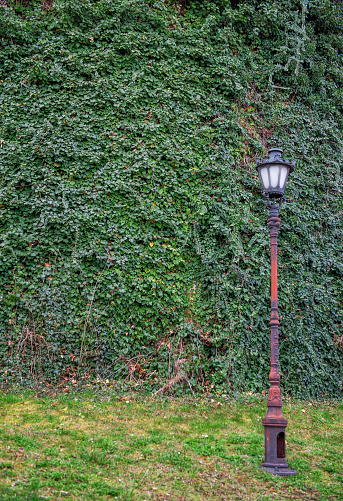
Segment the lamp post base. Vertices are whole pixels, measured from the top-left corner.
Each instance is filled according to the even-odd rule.
[[[262,421],[265,431],[265,459],[261,467],[261,469],[275,475],[286,476],[295,475],[296,473],[294,469],[288,466],[286,459],[286,442],[285,437],[286,433],[287,422],[282,413],[282,406],[279,387],[272,381],[272,385],[270,389],[267,403],[268,409],[267,416]]]
[[[292,468],[287,466],[285,467],[280,467],[274,466],[276,467],[268,466],[263,466],[263,465],[259,468],[262,470],[275,475],[284,476],[288,476],[295,475],[298,473]]]

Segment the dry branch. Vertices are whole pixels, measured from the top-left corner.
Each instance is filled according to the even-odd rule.
[[[152,394],[153,397],[159,394],[162,394],[164,391],[169,390],[178,383],[183,380],[187,380],[187,378],[186,373],[181,373],[179,374],[178,374],[173,378],[167,381],[162,388],[161,388]]]

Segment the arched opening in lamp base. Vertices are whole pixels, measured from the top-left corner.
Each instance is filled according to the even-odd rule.
[[[277,458],[285,458],[285,434],[284,432],[280,432],[277,436]]]

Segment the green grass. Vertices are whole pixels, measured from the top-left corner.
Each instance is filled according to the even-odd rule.
[[[103,399],[95,396],[63,396],[54,399],[25,396],[3,395],[0,399],[1,430],[0,437],[0,500],[111,500],[202,500],[242,500],[246,501],[293,500],[343,500],[343,434],[342,430],[343,404],[288,402],[284,405],[284,414],[290,422],[287,431],[287,462],[298,471],[297,476],[286,478],[276,477],[261,471],[259,467],[263,459],[263,430],[261,419],[266,413],[265,402],[253,397],[248,397],[240,402],[234,400],[225,402],[196,400],[192,401],[149,399],[135,400],[135,396],[117,397],[113,394]]]

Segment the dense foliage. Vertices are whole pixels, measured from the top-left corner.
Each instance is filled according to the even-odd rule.
[[[192,387],[212,387],[212,391],[260,391],[268,387],[270,274],[267,216],[254,165],[254,157],[265,155],[269,146],[282,146],[287,158],[297,159],[297,166],[288,183],[279,239],[280,364],[283,389],[295,395],[308,397],[339,396],[342,388],[343,228],[343,177],[341,168],[343,149],[343,34],[343,7],[333,0],[193,1],[181,3],[139,0],[58,0],[42,7],[41,2],[29,2],[13,9],[10,2],[0,7],[0,39],[1,276],[1,378],[8,383],[18,381],[75,379],[97,373],[100,378],[142,380],[148,389],[155,389],[182,366]]]

